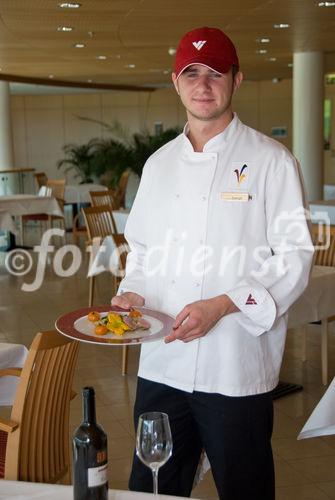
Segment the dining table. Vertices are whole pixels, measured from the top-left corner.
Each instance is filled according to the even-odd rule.
[[[312,222],[317,223],[315,222],[321,221],[325,224],[335,225],[335,199],[329,199],[327,200],[323,200],[311,201],[309,205],[310,205],[311,218]],[[327,220],[325,219],[325,215],[329,219]]]
[[[0,500],[7,500],[11,499],[22,500],[33,500],[37,499],[44,500],[73,500],[73,485],[65,485],[27,482],[21,481],[0,480]],[[150,493],[136,492],[125,490],[108,489],[108,500],[151,500],[155,499],[160,500],[182,500],[182,497],[166,495],[161,495],[155,496]]]
[[[2,370],[13,367],[22,368],[26,359],[29,350],[23,345],[19,344],[0,342],[0,375]],[[15,376],[9,376],[0,376],[0,406],[11,406],[13,403],[19,378]]]
[[[3,231],[8,231],[12,233],[13,234],[17,234],[17,230],[12,217],[10,213],[6,210],[4,209],[0,209],[0,230]]]
[[[4,209],[13,216],[31,215],[32,214],[45,213],[51,215],[63,216],[63,213],[56,199],[51,196],[43,196],[27,194],[18,194],[12,195],[0,196],[0,209]]]
[[[303,332],[303,339],[306,338],[308,323],[320,322],[321,352],[321,361],[322,381],[325,386],[328,382],[328,341],[329,337],[328,318],[335,315],[335,267],[314,265],[310,276],[309,283],[303,294],[298,299],[291,307],[289,311],[288,324],[288,329],[301,329]],[[303,349],[303,359],[306,358],[305,353],[306,347],[304,344]]]
[[[90,203],[90,191],[106,191],[107,187],[100,184],[88,183],[85,183],[76,185],[66,184],[65,189],[64,198],[65,204],[73,204]]]
[[[24,215],[41,214],[39,213],[64,217],[64,214],[57,200],[52,196],[45,196],[26,194],[18,194],[14,195],[0,196],[0,210],[4,210],[13,217],[19,219],[21,242],[23,238],[22,233],[22,222],[21,217]],[[16,248],[16,240],[14,235],[17,234],[11,232],[10,245],[10,249]]]

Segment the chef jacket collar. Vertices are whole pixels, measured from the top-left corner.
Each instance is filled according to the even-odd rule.
[[[222,133],[221,132],[212,138],[204,145],[203,152],[217,152],[235,133],[240,123],[241,123],[236,113],[235,112],[232,120]],[[193,147],[189,139],[188,140],[189,127],[188,123],[186,123],[183,130],[184,142],[184,146],[187,152],[194,152]]]

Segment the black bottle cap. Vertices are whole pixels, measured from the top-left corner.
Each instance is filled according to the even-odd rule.
[[[88,397],[95,396],[95,391],[93,387],[85,387],[82,389],[82,393],[83,397]]]

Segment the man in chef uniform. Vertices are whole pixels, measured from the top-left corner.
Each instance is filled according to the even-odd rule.
[[[142,345],[135,408],[135,427],[140,414],[147,411],[162,411],[169,415],[173,441],[173,455],[159,471],[159,492],[164,494],[190,496],[201,451],[206,451],[220,498],[226,500],[273,500],[275,483],[271,443],[273,420],[272,390],[277,386],[285,341],[288,309],[306,288],[312,262],[313,251],[304,210],[305,203],[299,168],[296,160],[284,146],[242,123],[232,109],[232,98],[243,80],[233,42],[220,29],[203,27],[187,33],[181,39],[176,55],[173,84],[186,110],[188,120],[183,133],[153,154],[146,163],[137,195],[127,223],[125,234],[130,246],[125,277],[111,303],[125,308],[142,305],[175,316],[173,331],[163,340]],[[130,481],[130,490],[152,491],[151,471],[135,455]]]

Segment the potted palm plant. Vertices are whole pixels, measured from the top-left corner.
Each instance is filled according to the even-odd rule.
[[[64,173],[74,170],[74,177],[80,179],[80,184],[85,183],[92,183],[94,174],[94,164],[93,159],[96,151],[97,139],[91,139],[88,143],[79,145],[73,143],[64,145],[63,150],[65,153],[66,157],[57,162],[57,168],[64,168]]]

